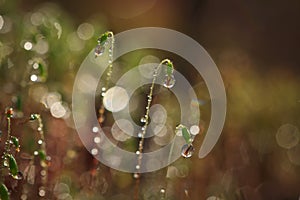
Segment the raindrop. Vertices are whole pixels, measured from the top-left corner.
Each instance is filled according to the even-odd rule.
[[[137,179],[138,177],[139,179],[139,174],[137,173],[135,173],[134,172],[133,177]]]
[[[23,179],[23,175],[22,172],[19,171],[16,175],[12,175],[12,178],[18,180],[22,180]]]
[[[146,118],[147,117],[142,117],[140,121],[143,123],[145,123],[147,121]]]
[[[95,137],[94,139],[94,143],[98,144],[98,142],[99,144],[101,140],[100,137]]]
[[[91,150],[91,154],[93,155],[97,155],[98,153],[98,149],[94,148]]]
[[[95,50],[94,51],[95,57],[101,56],[104,52],[105,51],[105,47],[103,45],[99,44],[95,47]]]
[[[95,126],[95,127],[92,128],[92,132],[95,133],[97,133],[99,130],[99,128]]]
[[[142,133],[140,133],[142,132],[138,133],[138,137],[141,138],[142,138]]]
[[[39,196],[43,197],[44,195],[45,197],[46,192],[44,188],[42,187],[40,188],[39,189]]]
[[[173,75],[166,75],[165,78],[164,83],[164,87],[168,88],[172,88],[175,84],[175,79]]]
[[[181,152],[181,155],[186,158],[187,158],[191,157],[194,151],[194,148],[192,144],[187,144],[183,145]]]

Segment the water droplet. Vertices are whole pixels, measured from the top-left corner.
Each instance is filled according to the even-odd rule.
[[[163,188],[160,189],[161,199],[164,199],[165,197],[166,190]]]
[[[104,52],[105,51],[105,47],[103,45],[99,44],[95,47],[95,50],[94,51],[95,57],[101,56]]]
[[[9,164],[7,160],[5,159],[3,163],[4,166],[7,167],[9,166]]]
[[[147,117],[142,117],[140,121],[143,123],[145,123],[147,121],[146,118]]]
[[[97,133],[99,130],[99,128],[95,126],[95,127],[92,128],[92,132],[95,133]]]
[[[191,157],[194,151],[194,148],[192,144],[187,144],[183,145],[181,152],[181,155],[186,158],[187,158]]]
[[[104,87],[103,86],[101,90],[104,92],[106,91],[106,88]]]
[[[141,138],[142,138],[142,133],[138,133],[138,137]]]
[[[44,142],[41,140],[42,139],[38,140],[38,144],[40,145]]]
[[[94,148],[91,150],[91,154],[93,155],[97,155],[98,153],[98,149]]]
[[[182,128],[180,127],[176,127],[175,132],[176,135],[178,136],[182,136]]]
[[[12,178],[18,180],[22,180],[23,179],[23,175],[22,172],[19,171],[16,175],[12,175]]]
[[[172,88],[175,84],[176,80],[175,82],[175,79],[173,75],[167,75],[165,76],[164,87],[168,88]]]
[[[41,197],[45,196],[46,192],[44,188],[42,187],[40,187],[39,190],[39,196],[41,196]]]
[[[101,140],[100,137],[95,137],[94,139],[94,143],[98,144],[98,142],[99,144]]]
[[[136,151],[136,155],[139,155],[140,153],[140,151]]]
[[[136,169],[140,169],[140,165],[136,165]]]
[[[134,173],[133,176],[134,178],[138,179],[140,177],[138,173]]]

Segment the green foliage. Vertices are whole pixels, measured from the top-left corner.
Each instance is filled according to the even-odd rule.
[[[9,193],[7,188],[5,184],[3,183],[1,183],[0,186],[0,194],[1,200],[9,200],[10,198],[9,197]]]
[[[13,155],[10,154],[6,157],[8,157],[9,165],[10,174],[13,176],[17,176],[19,171],[18,170],[18,166],[16,161]]]

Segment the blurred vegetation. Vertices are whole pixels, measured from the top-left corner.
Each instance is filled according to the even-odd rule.
[[[195,156],[188,160],[181,158],[169,168],[146,174],[141,178],[141,188],[140,199],[160,199],[160,188],[166,188],[166,199],[240,199],[244,200],[255,199],[298,199],[300,194],[300,111],[300,87],[299,64],[299,48],[294,46],[300,41],[295,36],[299,27],[296,23],[299,13],[292,15],[299,5],[296,0],[286,4],[274,0],[274,9],[268,9],[269,5],[256,1],[239,9],[229,8],[231,4],[212,1],[195,1],[183,6],[180,2],[156,1],[152,5],[156,15],[146,10],[142,20],[136,22],[125,11],[113,15],[115,10],[122,10],[121,4],[105,1],[101,2],[104,7],[89,5],[91,9],[100,9],[103,13],[86,17],[89,8],[83,9],[83,13],[77,13],[85,2],[77,2],[69,6],[70,1],[51,3],[26,2],[2,0],[0,4],[0,77],[0,131],[6,132],[5,109],[12,106],[17,113],[12,122],[12,130],[20,139],[23,152],[31,153],[34,149],[35,125],[18,123],[25,117],[33,113],[40,113],[43,118],[48,153],[51,157],[47,187],[49,194],[45,199],[132,199],[135,189],[135,181],[131,174],[116,171],[96,162],[81,143],[72,123],[71,110],[72,89],[74,78],[82,61],[95,46],[99,35],[108,29],[113,28],[115,32],[138,26],[163,26],[175,29],[191,35],[209,51],[219,68],[225,83],[228,103],[226,123],[222,135],[213,151],[205,158],[200,160]],[[125,72],[137,64],[145,55],[152,54],[160,58],[171,57],[176,69],[189,79],[193,85],[200,102],[202,132],[195,142],[194,147],[198,151],[210,120],[210,98],[206,87],[201,77],[196,76],[195,70],[185,60],[167,52],[147,50],[128,54],[118,60],[119,70],[114,72],[114,82]],[[178,120],[178,112],[172,111],[177,105],[171,96],[163,90],[157,99],[169,109],[175,125]],[[60,102],[66,114],[61,118],[56,118],[49,108],[51,100]],[[143,110],[143,98],[146,92],[142,89],[135,94],[139,99],[135,119]],[[22,191],[20,187],[25,183],[21,181],[11,193],[13,199],[20,199]],[[127,142],[126,149],[134,150],[136,145],[134,141]],[[26,163],[17,157],[20,162],[20,169],[24,170]],[[30,199],[37,199],[39,194],[33,193]],[[136,5],[131,12],[142,8]],[[169,178],[161,178],[166,176],[168,170]],[[226,13],[225,8],[232,13]],[[36,3],[35,8],[30,7]],[[125,20],[126,16],[131,19]]]

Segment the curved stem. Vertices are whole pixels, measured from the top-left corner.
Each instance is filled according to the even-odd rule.
[[[114,41],[114,35],[112,31],[107,31],[99,37],[98,42],[100,46],[101,42],[101,38],[105,37],[106,38],[104,42],[103,40],[102,43],[108,42],[107,41],[108,37],[109,38],[111,39],[110,44],[109,51],[108,70],[106,74],[106,78],[105,82],[104,87],[101,88],[101,96],[104,97],[105,93],[108,88],[111,78],[111,76],[113,68],[113,59]],[[98,111],[99,114],[98,121],[101,127],[104,121],[105,109],[103,103],[102,103]],[[103,98],[102,99],[103,101]]]
[[[139,173],[142,162],[142,156],[144,143],[145,135],[146,134],[149,122],[149,116],[150,108],[152,101],[153,93],[156,80],[158,72],[162,66],[163,64],[167,65],[167,67],[166,74],[170,76],[173,72],[174,69],[173,64],[169,59],[163,59],[159,64],[154,70],[152,82],[150,87],[150,91],[148,95],[147,105],[146,108],[146,112],[141,121],[145,123],[143,127],[142,126],[142,131],[141,135],[137,135],[141,138],[139,142],[138,151],[138,162],[136,167],[137,171],[137,173]],[[136,190],[135,199],[138,199],[139,191],[139,184],[140,182],[139,177],[141,176],[137,175],[136,186]]]

